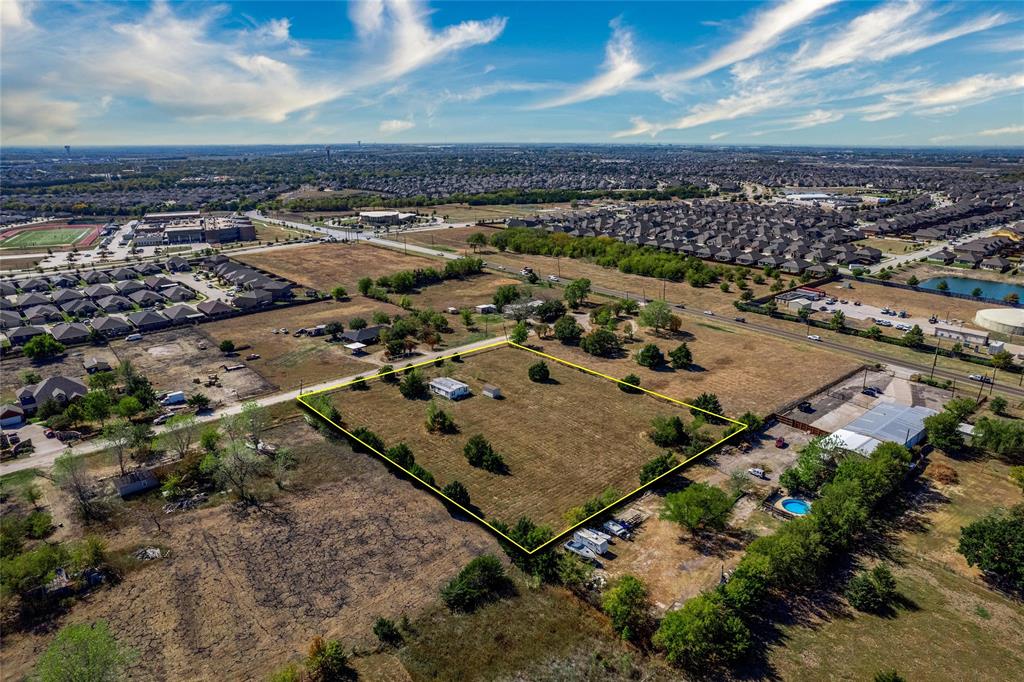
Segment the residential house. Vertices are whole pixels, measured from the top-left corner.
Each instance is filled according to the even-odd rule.
[[[170,323],[167,317],[160,313],[155,311],[146,310],[129,314],[127,319],[138,331],[143,332],[153,331],[167,327]]]
[[[431,393],[450,400],[456,400],[470,395],[470,387],[465,383],[446,377],[438,377],[431,380],[428,385]]]
[[[228,305],[222,301],[213,299],[208,299],[196,305],[198,311],[207,316],[212,318],[231,313],[233,309]]]
[[[126,335],[132,332],[132,328],[122,317],[116,316],[104,316],[93,319],[90,324],[95,329],[99,331],[106,337],[111,338]]]
[[[53,337],[60,342],[66,345],[71,345],[88,342],[90,331],[84,324],[78,323],[60,323],[52,326],[50,332]]]
[[[46,333],[44,329],[40,327],[30,325],[14,328],[7,333],[7,337],[11,344],[16,347],[23,345],[32,338]]]
[[[36,384],[24,387],[18,391],[17,395],[20,405],[26,414],[34,413],[38,407],[49,400],[53,400],[61,405],[65,405],[85,395],[88,391],[87,386],[77,378],[62,376],[55,376],[44,379]]]

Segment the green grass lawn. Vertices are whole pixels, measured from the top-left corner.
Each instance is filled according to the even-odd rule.
[[[83,238],[91,231],[92,227],[68,227],[64,228],[44,229],[23,231],[5,240],[0,244],[0,248],[21,249],[71,245]]]

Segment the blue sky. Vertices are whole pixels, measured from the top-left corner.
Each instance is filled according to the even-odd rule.
[[[844,3],[831,0],[783,0],[779,2],[426,2],[383,0],[352,2],[75,2],[0,0],[0,139],[6,145],[411,142],[572,142],[854,145],[1024,145],[1024,4],[991,2],[933,3],[922,0]]]

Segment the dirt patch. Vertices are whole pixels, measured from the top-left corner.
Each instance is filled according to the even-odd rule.
[[[356,283],[363,277],[375,278],[403,270],[438,266],[439,261],[422,256],[408,255],[396,250],[366,244],[318,243],[305,246],[259,251],[238,255],[235,259],[250,265],[271,272],[302,285],[324,291],[329,291],[339,285],[344,286],[352,295],[356,290]]]
[[[36,373],[44,379],[56,376],[64,376],[77,378],[85,382],[88,376],[83,364],[87,359],[94,357],[107,362],[114,369],[118,364],[118,358],[109,346],[79,346],[70,349],[58,358],[42,363],[35,363],[24,356],[7,356],[0,363],[0,402],[10,402],[15,400],[16,391],[26,384],[21,377],[28,372]]]
[[[160,533],[150,522],[133,525],[108,537],[110,549],[145,542],[168,548],[170,556],[129,574],[123,583],[101,591],[75,607],[58,625],[107,619],[120,641],[139,652],[131,677],[138,679],[191,679],[212,680],[261,678],[305,649],[314,635],[337,637],[354,646],[373,645],[370,629],[376,616],[400,617],[436,600],[437,590],[471,558],[484,552],[501,552],[493,538],[477,525],[452,518],[435,498],[388,474],[381,463],[368,456],[354,454],[344,445],[326,443],[300,420],[270,432],[267,440],[291,445],[302,460],[313,460],[321,470],[306,473],[329,483],[281,497],[272,512],[237,515],[229,505],[160,518]],[[0,654],[4,677],[14,679],[26,673],[53,633],[9,635]]]
[[[205,327],[184,327],[145,335],[145,344],[120,340],[111,342],[110,347],[120,360],[129,360],[137,370],[149,378],[158,393],[181,390],[187,393],[201,392],[209,397],[215,406],[235,403],[271,391],[274,387],[248,366],[238,370],[226,371],[224,367],[246,363],[237,357],[227,358],[217,349],[217,343],[207,335]],[[210,375],[218,375],[221,385],[208,387],[204,385]],[[234,318],[243,321],[250,317]],[[193,379],[200,379],[200,383],[195,383]]]

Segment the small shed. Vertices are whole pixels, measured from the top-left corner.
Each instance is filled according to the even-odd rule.
[[[434,394],[450,400],[456,400],[470,395],[470,389],[468,385],[462,382],[446,377],[433,378],[429,383],[429,389]]]
[[[492,304],[483,304],[475,306],[476,314],[493,314],[497,312],[497,307]]]
[[[363,354],[364,349],[367,347],[364,343],[354,342],[349,344],[345,344],[345,348],[351,351],[353,355],[358,355]]]
[[[123,498],[155,488],[160,484],[151,470],[138,470],[115,478],[114,483],[115,488],[119,496]]]
[[[494,399],[502,399],[502,394],[500,388],[494,385],[486,384],[483,387],[482,392],[484,396]]]
[[[111,367],[107,361],[105,360],[94,357],[90,357],[83,363],[87,373],[92,374],[98,372],[110,371]]]

